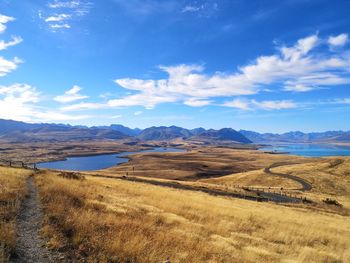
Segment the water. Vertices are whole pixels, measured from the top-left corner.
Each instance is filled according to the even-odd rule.
[[[321,144],[318,145],[314,144],[283,144],[277,145],[269,146],[259,149],[265,151],[288,152],[288,154],[309,157],[314,157],[337,156],[350,156],[350,146],[345,146]]]
[[[156,148],[149,150],[145,150],[137,152],[126,152],[115,154],[105,154],[89,156],[77,157],[70,157],[65,160],[49,162],[40,163],[36,166],[39,168],[45,168],[59,170],[86,171],[91,171],[104,169],[120,164],[128,162],[129,159],[124,156],[138,153],[153,152],[182,152],[186,151],[182,149],[170,148],[162,148],[158,147],[160,148]]]

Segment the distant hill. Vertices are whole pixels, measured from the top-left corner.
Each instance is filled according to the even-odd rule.
[[[241,143],[250,143],[252,142],[243,135],[236,131],[230,128],[225,128],[218,130],[211,129],[206,131],[204,128],[199,128],[190,130],[183,128],[175,126],[166,127],[162,126],[160,127],[151,127],[144,130],[137,137],[142,140],[169,140],[177,138],[190,139],[200,139],[208,141],[208,140],[213,141],[231,141]]]
[[[184,139],[191,137],[192,135],[191,131],[188,130],[180,127],[174,126],[167,127],[163,126],[159,127],[151,127],[143,130],[137,137],[142,140],[168,140],[178,138],[186,138]]]
[[[253,131],[242,130],[238,131],[250,140],[255,143],[304,143],[318,142],[318,143],[341,142],[350,142],[350,131],[328,131],[324,132],[304,133],[299,131],[289,132],[281,134],[265,133],[258,133]]]
[[[87,140],[106,139],[121,139],[128,138],[129,136],[120,132],[111,129],[97,128],[90,128],[82,126],[73,126],[61,124],[31,124],[9,120],[0,120],[0,139],[11,142],[22,142],[57,141]]]
[[[240,133],[230,128],[222,128],[224,129],[216,130],[212,129],[205,131],[204,131],[197,135],[198,138],[201,138],[214,140],[229,141],[233,141],[241,143],[249,143],[253,142]]]
[[[206,131],[204,128],[200,127],[201,128],[196,128],[189,131],[194,135],[198,135]]]
[[[130,128],[119,124],[113,124],[109,126],[102,126],[92,127],[95,128],[112,129],[112,130],[120,132],[126,135],[132,136],[136,136],[140,134],[142,131],[142,130],[137,128],[133,129]]]
[[[37,124],[31,124],[23,122],[10,120],[6,120],[0,119],[0,135],[3,134],[7,134],[7,133],[16,131],[17,132],[26,131],[40,126]]]

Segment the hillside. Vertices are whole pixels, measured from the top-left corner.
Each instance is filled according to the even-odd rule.
[[[234,141],[240,143],[252,143],[252,141],[247,138],[242,134],[230,128],[222,128],[224,129],[216,130],[212,129],[205,131],[202,132],[198,134],[198,138],[216,140],[230,141]]]
[[[22,123],[18,124],[14,123],[11,127],[7,126],[7,131],[2,130],[0,137],[3,140],[9,142],[35,142],[58,141],[70,141],[93,140],[101,140],[105,139],[116,140],[128,138],[129,136],[117,131],[112,130],[110,129],[92,128],[73,126],[58,125],[44,124],[28,124]]]
[[[240,262],[280,262],[347,262],[349,251],[349,223],[348,216],[322,211],[309,207],[287,206],[214,196],[200,192],[188,191],[129,181],[86,176],[84,181],[61,178],[58,173],[48,172],[38,175],[36,179],[42,201],[45,208],[45,233],[54,249],[71,248],[72,256],[82,257],[91,262],[167,262]]]
[[[252,142],[240,133],[230,128],[225,128],[218,130],[211,129],[207,130],[203,128],[199,128],[190,130],[179,127],[174,126],[168,127],[160,126],[162,127],[154,127],[148,128],[142,131],[137,137],[142,140],[169,140],[177,138],[189,139],[193,139],[207,141],[211,142],[220,141],[227,141],[241,143],[250,143]]]
[[[188,138],[192,136],[192,133],[188,130],[180,127],[174,126],[167,127],[163,126],[159,127],[151,127],[143,130],[137,137],[142,140],[168,140],[181,137],[182,138]]]

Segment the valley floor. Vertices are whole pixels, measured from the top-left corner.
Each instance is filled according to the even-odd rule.
[[[350,158],[342,157],[312,159],[282,155],[270,155],[255,151],[214,148],[200,148],[186,153],[142,154],[132,156],[129,163],[106,170],[87,173],[74,173],[44,170],[35,173],[34,178],[43,212],[43,223],[40,234],[50,251],[62,253],[62,262],[166,262],[244,262],[350,262]],[[2,208],[2,229],[13,229],[9,232],[2,231],[0,236],[3,258],[9,258],[16,250],[16,236],[21,237],[20,218],[20,205],[26,193],[26,180],[34,171],[14,168],[0,168],[1,201],[14,200],[16,204],[10,214],[4,214],[7,210]],[[239,199],[226,194],[241,194],[258,197],[271,194],[307,198],[310,202],[287,203],[261,202]],[[210,171],[211,168],[226,170],[219,176],[203,176],[203,172]],[[135,174],[124,175],[133,166]],[[307,187],[299,182],[306,182]]]

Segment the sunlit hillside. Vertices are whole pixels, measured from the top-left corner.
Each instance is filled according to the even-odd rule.
[[[211,196],[201,193],[178,190],[145,184],[112,179],[93,178],[88,176],[82,180],[75,180],[63,178],[54,173],[50,172],[41,174],[36,178],[46,214],[45,224],[43,233],[50,238],[49,244],[54,250],[62,247],[69,248],[76,258],[85,256],[92,262],[160,262],[168,259],[172,262],[241,262],[242,258],[247,262],[348,262],[350,255],[350,217],[332,213],[320,212],[303,207],[288,207],[271,203],[263,203]]]

